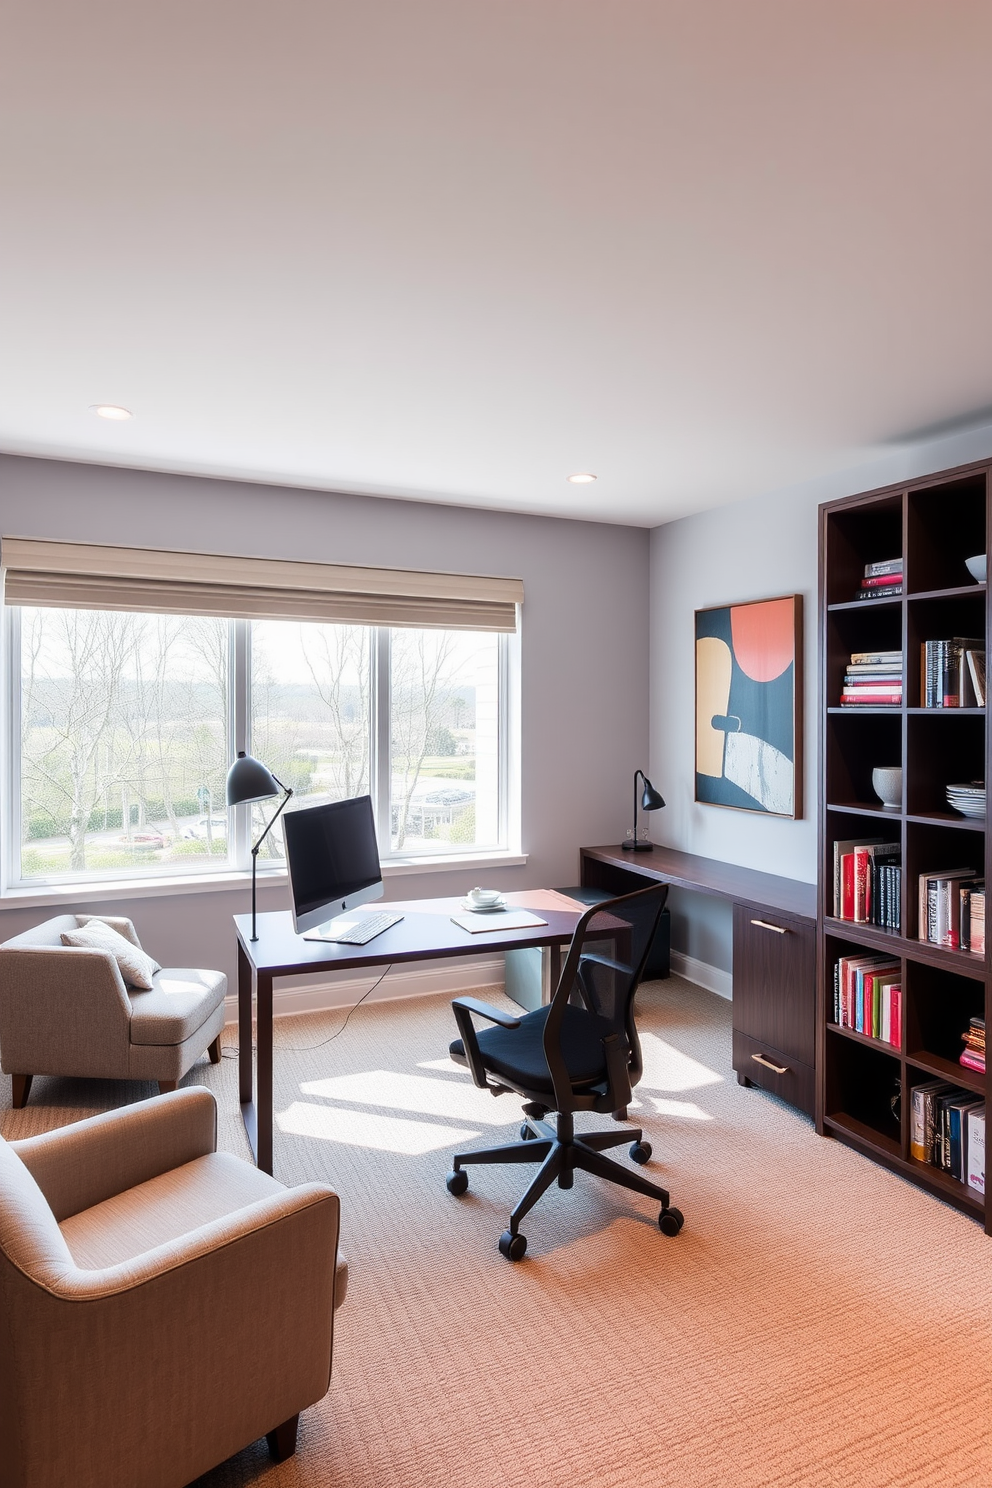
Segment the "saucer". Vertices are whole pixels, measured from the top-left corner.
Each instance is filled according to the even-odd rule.
[[[467,898],[465,898],[460,901],[462,909],[475,913],[489,913],[506,911],[507,906],[505,901],[502,897],[494,903],[482,905],[476,903]]]

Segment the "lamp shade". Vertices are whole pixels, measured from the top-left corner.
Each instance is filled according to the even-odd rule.
[[[647,777],[643,776],[644,788],[641,798],[641,809],[645,811],[652,811],[665,806],[665,801],[658,791],[653,787]]]
[[[280,792],[280,787],[268,769],[257,760],[241,751],[228,772],[226,784],[226,799],[229,806],[258,802],[277,796]]]

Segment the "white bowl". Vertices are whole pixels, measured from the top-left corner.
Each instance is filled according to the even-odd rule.
[[[872,787],[882,801],[885,809],[899,810],[902,802],[902,779],[903,773],[901,767],[875,767],[872,772]]]
[[[984,553],[965,559],[965,565],[973,579],[979,583],[985,583],[987,578],[987,559]]]
[[[502,897],[501,891],[493,889],[487,889],[478,887],[470,890],[466,897],[476,906],[483,907],[495,905],[501,901]]]

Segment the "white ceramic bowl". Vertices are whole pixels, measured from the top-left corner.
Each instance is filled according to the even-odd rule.
[[[965,560],[966,567],[971,576],[979,583],[985,583],[987,576],[987,559],[985,554],[979,554]]]
[[[500,901],[502,896],[499,890],[477,887],[470,890],[466,897],[473,903],[482,906],[493,905]]]
[[[872,772],[872,787],[881,800],[885,809],[899,810],[902,802],[902,780],[903,772],[901,767],[875,767]]]

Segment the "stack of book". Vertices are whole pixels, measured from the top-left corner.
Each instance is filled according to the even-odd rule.
[[[903,559],[899,558],[869,563],[865,566],[864,575],[855,598],[862,600],[868,600],[901,595],[903,591]]]
[[[933,1165],[980,1192],[985,1192],[985,1106],[981,1097],[944,1081],[934,1080],[915,1086],[912,1094],[911,1155],[918,1160]]]
[[[984,954],[984,880],[970,867],[923,872],[919,876],[919,900],[918,939],[952,949],[976,950],[976,940],[981,942],[980,954]],[[962,939],[962,908],[966,915],[963,946]]]
[[[921,699],[924,708],[985,707],[985,656],[984,641],[979,639],[956,637],[946,640],[929,640],[921,643]]]
[[[869,652],[852,653],[846,670],[841,693],[841,706],[897,706],[901,704],[903,692],[903,657],[901,649]]]
[[[985,953],[985,891],[984,880],[979,880],[975,885],[962,885],[959,891],[960,901],[960,947],[982,957]]]
[[[900,962],[887,957],[876,956],[848,956],[839,958],[834,967],[834,1023],[896,1047],[901,1048],[902,1010],[902,991]]]
[[[971,1017],[968,1029],[962,1037],[965,1044],[965,1048],[959,1058],[961,1065],[981,1073],[986,1073],[985,1040],[985,1020],[978,1017]]]
[[[834,842],[834,918],[872,925],[898,933],[900,928],[901,850],[899,842],[886,842],[879,839],[853,839]]]

